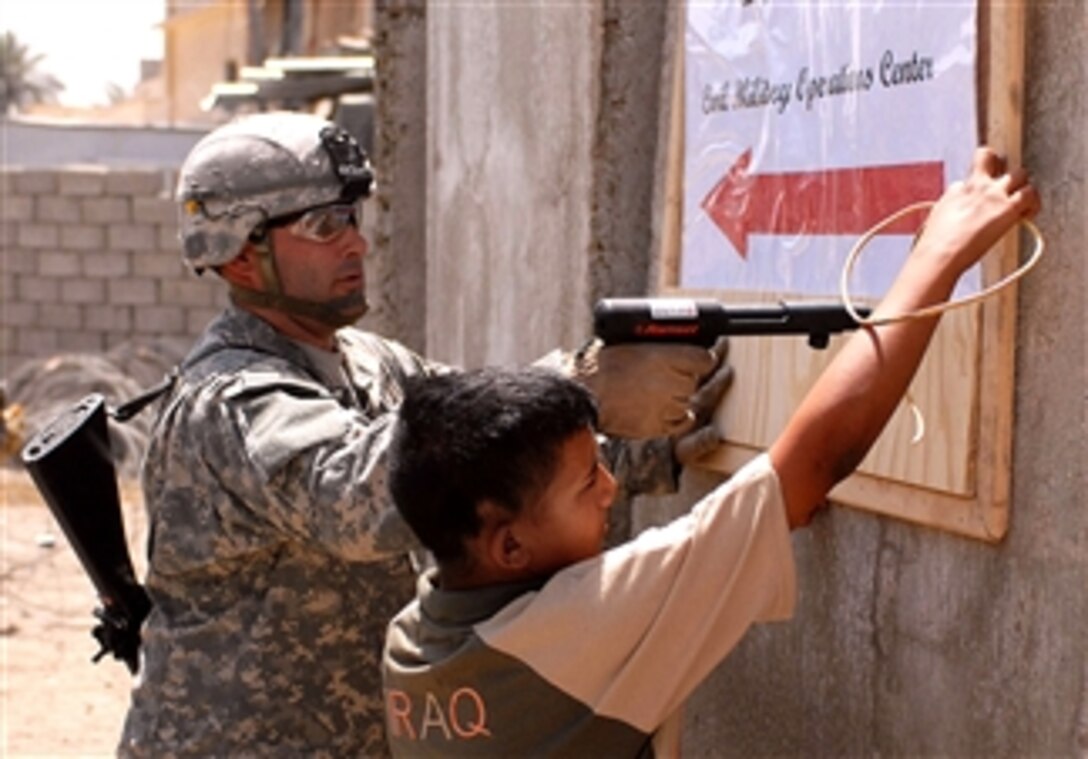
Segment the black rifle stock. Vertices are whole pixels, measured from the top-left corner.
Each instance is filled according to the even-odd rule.
[[[709,347],[721,336],[788,335],[807,335],[810,347],[821,349],[827,346],[831,334],[856,329],[859,325],[841,303],[806,302],[748,305],[727,305],[714,300],[681,298],[606,298],[598,301],[594,309],[594,334],[607,345],[642,342],[695,344]],[[866,308],[857,308],[858,313],[864,318],[871,312]]]
[[[151,601],[143,586],[137,582],[126,543],[115,468],[111,457],[105,401],[101,394],[91,394],[69,408],[38,433],[24,446],[21,457],[34,482],[76,553],[84,569],[92,580],[103,606],[93,612],[100,622],[92,631],[102,648],[93,659],[97,661],[108,652],[124,661],[133,674],[137,672],[141,625],[151,609]]]

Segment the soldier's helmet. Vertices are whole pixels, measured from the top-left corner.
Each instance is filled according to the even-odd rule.
[[[248,237],[270,220],[336,202],[353,203],[370,194],[374,176],[365,152],[345,129],[314,115],[291,112],[272,112],[243,117],[211,132],[194,146],[180,170],[176,196],[180,206],[180,234],[185,262],[197,271],[229,262],[240,252]]]

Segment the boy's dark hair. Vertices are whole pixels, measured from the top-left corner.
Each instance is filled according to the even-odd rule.
[[[491,368],[409,379],[399,411],[391,448],[390,488],[397,508],[424,546],[445,566],[458,565],[467,559],[464,540],[477,534],[481,526],[476,505],[487,499],[515,515],[548,485],[557,463],[559,446],[580,430],[597,426],[597,408],[592,396],[585,387],[551,370],[532,368],[511,371]]]

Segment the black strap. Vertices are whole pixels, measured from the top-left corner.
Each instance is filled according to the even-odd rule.
[[[180,369],[176,366],[167,373],[162,381],[122,404],[108,413],[115,420],[121,422],[127,421],[133,417],[154,401],[171,390],[178,379]]]
[[[232,300],[236,303],[281,311],[313,319],[333,328],[340,328],[356,320],[352,319],[346,323],[340,309],[354,305],[365,298],[361,292],[349,294],[325,303],[305,300],[273,292],[252,290],[231,283],[230,292]]]

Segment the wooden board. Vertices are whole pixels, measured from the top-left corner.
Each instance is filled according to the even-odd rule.
[[[1007,533],[1011,466],[1016,294],[1013,287],[979,305],[945,314],[909,394],[925,422],[923,439],[912,444],[917,425],[909,403],[903,402],[857,473],[834,489],[832,501],[991,542],[999,541]],[[812,351],[802,338],[741,338],[732,341],[730,359],[736,369],[737,381],[715,417],[727,443],[702,463],[713,470],[730,474],[771,443],[844,338],[835,338],[826,351]],[[979,1],[978,109],[981,141],[1005,154],[1013,166],[1020,164],[1024,22],[1024,0]],[[675,23],[676,45],[671,52],[673,83],[670,104],[658,290],[661,294],[715,297],[730,303],[753,302],[752,294],[678,289],[683,187],[683,68],[684,10],[681,4]],[[983,261],[983,285],[996,281],[1017,267],[1019,240],[1011,234]],[[790,293],[760,294],[763,300],[789,299]]]

